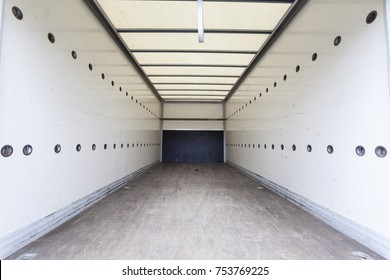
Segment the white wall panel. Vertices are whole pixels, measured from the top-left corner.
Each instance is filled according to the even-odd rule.
[[[13,154],[8,157],[0,156],[0,204],[1,218],[0,240],[16,231],[125,176],[159,160],[160,124],[160,103],[150,91],[83,1],[41,1],[5,1],[1,43],[0,88],[0,148],[6,145],[13,146]],[[12,6],[18,6],[23,13],[23,20],[16,19],[12,12]],[[24,156],[22,150],[27,143],[33,147],[32,155]],[[57,154],[53,151],[56,144],[61,144],[61,152]],[[48,39],[49,32],[55,36],[55,42],[51,43]],[[77,60],[71,56],[72,49],[77,53]],[[76,151],[76,144],[81,144],[81,152]],[[94,143],[97,150],[91,150]]]
[[[227,153],[228,160],[281,186],[357,224],[375,236],[376,241],[381,240],[382,244],[379,252],[390,258],[390,189],[390,155],[380,159],[375,153],[376,147],[383,146],[390,150],[390,111],[388,73],[388,57],[384,5],[383,1],[329,1],[311,0],[301,11],[255,68],[226,105]],[[377,13],[377,19],[371,24],[366,23],[366,16],[375,9]],[[358,156],[354,150],[359,144],[365,148],[365,156]],[[337,36],[341,36],[341,43],[336,47],[333,42]],[[327,152],[327,145],[332,145],[335,150],[331,155]],[[379,246],[370,244],[372,240],[365,243],[378,251]],[[312,152],[307,152],[307,145],[312,145]],[[316,52],[318,59],[311,59]],[[296,145],[296,151],[292,151],[292,145]]]
[[[222,103],[170,103],[164,103],[164,117],[172,120],[164,120],[163,125],[163,130],[223,130],[223,107]],[[210,119],[208,120],[192,120],[194,119]],[[173,120],[175,119],[183,119],[181,120]],[[186,119],[193,119],[191,120],[184,120]]]

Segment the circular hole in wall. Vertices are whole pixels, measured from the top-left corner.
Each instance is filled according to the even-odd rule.
[[[52,33],[48,33],[48,40],[52,43],[56,42],[55,41],[55,37]]]
[[[96,145],[94,143],[92,146],[92,150],[95,151],[96,149]]]
[[[107,144],[104,144],[104,149],[107,149]]]
[[[116,149],[116,144],[113,144],[113,149]]]
[[[341,42],[342,39],[341,36],[337,36],[336,38],[335,36],[334,42],[334,46],[338,46]]]
[[[105,77],[105,74],[103,73],[102,72],[101,77],[104,81]]]
[[[268,148],[267,147],[266,143],[265,145],[264,143],[264,149]]]
[[[274,82],[274,87],[278,86],[277,85],[277,82]]]
[[[88,66],[88,67],[91,72],[93,70],[93,66],[90,62]]]
[[[328,145],[327,147],[327,151],[330,155],[331,154],[334,152],[334,149],[332,145]]]
[[[387,155],[387,151],[385,147],[381,146],[378,146],[377,148],[376,146],[375,153],[378,157],[383,158]]]
[[[273,150],[275,148],[274,144],[272,144],[271,147]]]
[[[61,151],[61,145],[60,144],[56,144],[54,147],[54,152],[56,153],[60,153]]]
[[[286,81],[287,80],[287,76],[286,73],[283,77],[283,80]]]
[[[355,150],[356,154],[359,156],[364,156],[365,152],[365,148],[362,146],[360,145],[356,147]]]
[[[127,143],[127,147],[128,149],[130,145],[128,144],[130,143]]]
[[[14,6],[12,8],[12,12],[16,19],[17,18],[18,20],[22,20],[23,18],[23,14],[22,12],[18,7]]]
[[[292,146],[292,150],[295,151],[296,151],[296,145],[294,143]]]
[[[111,81],[111,85],[114,86],[115,82],[114,84],[114,81]]]
[[[307,151],[310,152],[312,151],[312,146],[311,145],[307,145]]]
[[[259,93],[259,97],[262,97],[262,93]]]
[[[71,55],[73,59],[77,59],[77,55],[76,51],[72,50]]]
[[[258,144],[258,148],[262,147],[260,146],[262,145]]]
[[[266,90],[267,94],[269,90],[267,87]]]
[[[121,147],[123,150],[124,145],[122,142]]]
[[[80,152],[81,150],[81,145],[79,144],[77,144],[76,149],[77,152]]]
[[[1,152],[2,156],[4,157],[8,157],[12,155],[13,153],[13,147],[10,145],[6,145],[2,147]]]
[[[377,17],[377,12],[378,11],[374,10],[372,11],[368,14],[366,18],[366,23],[368,24],[372,24],[370,23],[374,22]]]
[[[297,65],[295,69],[296,72],[299,72],[300,70],[300,65]]]
[[[25,145],[23,148],[23,154],[26,156],[32,155],[31,154],[33,151],[33,147],[30,145]]]
[[[122,87],[119,87],[119,91],[121,92],[122,91]]]
[[[284,145],[282,143],[281,148],[281,150],[284,150]]]
[[[316,60],[318,56],[317,53],[313,53],[312,57],[312,61],[315,61]]]
[[[128,92],[126,92],[126,96],[128,96]]]

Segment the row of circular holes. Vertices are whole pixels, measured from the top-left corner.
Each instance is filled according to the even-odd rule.
[[[387,155],[387,150],[385,147],[381,146],[377,146],[375,149],[375,153],[378,157],[383,158]],[[362,156],[365,155],[365,148],[360,145],[355,148],[356,155]],[[251,148],[251,144],[227,144],[227,146],[238,147],[245,147]],[[330,155],[331,154],[335,151],[332,145],[328,145],[327,147],[327,151]],[[312,151],[312,147],[311,145],[307,145],[307,151],[310,152]],[[296,146],[294,143],[291,147],[292,151],[296,151]],[[282,143],[279,149],[284,150],[285,147]],[[275,145],[273,143],[270,148],[275,149]],[[264,145],[264,149],[267,149],[267,145],[265,143]],[[252,147],[254,148],[257,146],[254,144],[252,144]],[[260,146],[262,145],[258,144],[258,148],[262,147]]]
[[[1,155],[4,157],[8,157],[12,155],[14,150],[12,146],[10,145],[6,145],[2,147],[1,151]],[[33,151],[33,147],[30,145],[25,145],[22,150],[23,154],[27,156],[31,155]],[[145,147],[160,146],[160,144],[159,143],[155,143],[135,144],[133,142],[132,147]],[[56,153],[60,153],[62,148],[60,144],[58,144],[54,146],[54,152]],[[79,152],[81,151],[81,145],[77,143],[76,147],[76,151]],[[92,150],[95,151],[97,146],[95,145],[97,144],[93,144],[91,147]],[[108,147],[107,143],[106,145],[105,143],[103,147],[105,151]],[[117,145],[113,143],[113,149],[116,149]],[[123,150],[124,147],[123,142],[120,146]],[[127,144],[127,148],[130,148],[130,144],[128,142]]]
[[[374,10],[369,13],[366,18],[366,23],[369,24],[370,24],[376,19],[377,15],[377,11]],[[242,110],[249,105],[247,104],[249,103],[245,103],[245,107],[244,108],[244,104],[227,118],[230,118],[237,114]],[[334,42],[333,41],[334,46],[338,46],[341,42],[342,39],[340,35],[339,35],[335,37]],[[313,62],[317,60],[318,56],[318,54],[317,53],[313,53],[312,56],[312,60]],[[295,72],[299,72],[301,68],[300,65],[297,65],[295,69]],[[285,81],[287,80],[287,76],[286,74],[283,76],[283,80]],[[277,87],[277,82],[274,82],[273,86],[276,87]],[[269,88],[266,88],[266,92],[268,93],[269,92]],[[259,96],[260,97],[262,97],[262,93],[260,91]],[[256,100],[256,96],[253,98],[255,102]],[[252,102],[250,99],[249,104],[253,103]]]
[[[23,14],[21,10],[18,7],[14,6],[12,8],[12,12],[14,15],[18,20],[22,20],[23,18]],[[54,34],[50,33],[48,33],[48,39],[51,43],[55,43],[55,38]],[[154,112],[149,109],[144,105],[143,104],[143,108],[155,117],[158,118],[158,117]],[[75,50],[71,50],[71,55],[73,59],[77,59],[77,53]],[[91,71],[93,70],[93,66],[90,62],[88,65],[89,70]],[[103,72],[100,77],[104,80],[105,79],[105,75]],[[114,81],[111,81],[111,85],[113,86],[115,85]],[[121,92],[122,92],[122,88],[120,85],[119,90]],[[126,90],[126,96],[128,96],[128,92]],[[131,100],[133,100],[133,96],[131,96]],[[136,98],[136,103],[138,103],[138,101]],[[142,104],[140,101],[140,106],[142,106]]]

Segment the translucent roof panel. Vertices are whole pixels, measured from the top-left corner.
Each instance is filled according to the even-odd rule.
[[[180,29],[197,28],[197,1],[139,1],[107,0],[97,0],[109,17],[116,28],[130,28],[143,29],[148,28],[171,29]],[[281,18],[290,7],[289,3],[256,2],[234,1],[207,1],[203,2],[204,20],[204,25],[205,29],[239,29],[262,30],[273,30]]]
[[[259,48],[269,36],[268,34],[254,34],[220,33],[205,33],[205,42],[201,44],[198,43],[197,34],[193,32],[189,33],[177,32],[179,33],[143,33],[133,32],[131,33],[121,33],[121,36],[124,40],[130,50],[205,50],[236,51],[257,52]]]
[[[210,83],[219,84],[234,85],[238,78],[224,77],[189,77],[173,76],[169,76],[167,77],[150,77],[150,79],[155,85],[160,84],[184,83],[196,84],[203,83]]]
[[[264,45],[268,43],[274,29],[289,10],[294,1],[268,1],[243,1],[203,0],[203,7],[205,34],[205,40],[202,44],[198,42],[198,4],[196,0],[171,0],[167,1],[161,0],[86,0],[89,5],[94,5],[106,16],[100,17],[103,21],[108,19],[105,25],[116,37],[118,43],[133,55],[128,58],[138,67],[142,68],[141,76],[155,93],[165,99],[214,100],[222,100],[229,94],[236,84],[241,82],[246,74],[245,70],[254,62],[256,56]]]
[[[253,59],[254,55],[250,54],[235,54],[213,53],[171,53],[158,52],[154,53],[135,53],[134,55],[137,60],[141,66],[150,64],[155,65],[164,64],[174,64],[207,65],[231,65],[246,66]]]
[[[220,90],[229,91],[232,87],[232,85],[225,85],[205,84],[155,84],[155,86],[161,93],[161,90],[192,90],[190,89],[197,90]]]
[[[203,75],[216,76],[214,75],[221,76],[240,76],[246,67],[172,67],[174,66],[166,67],[161,66],[157,67],[149,67],[145,66],[143,68],[147,75]]]

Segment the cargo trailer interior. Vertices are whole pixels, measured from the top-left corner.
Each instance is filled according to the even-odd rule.
[[[5,0],[0,3],[0,217],[0,259],[25,259],[390,259],[390,158],[386,151],[390,147],[389,43],[389,2],[384,0],[342,0],[216,1],[130,1],[89,0],[47,1]]]

